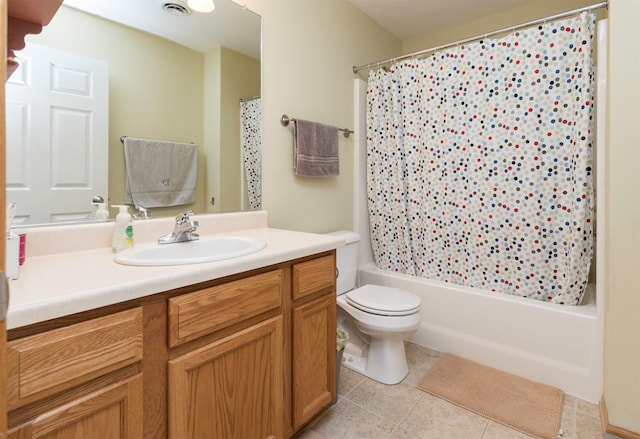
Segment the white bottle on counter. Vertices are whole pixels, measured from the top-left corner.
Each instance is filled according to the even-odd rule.
[[[5,269],[6,275],[8,279],[15,280],[19,278],[19,236],[10,230],[6,235],[5,260]]]
[[[97,209],[95,213],[95,219],[98,220],[108,220],[109,218],[109,212],[106,207],[106,203],[94,203],[97,205]]]
[[[124,205],[113,205],[112,207],[119,208],[119,212],[116,217],[113,237],[112,246],[113,252],[116,253],[127,249],[133,247],[134,243],[132,218],[128,211],[128,206]]]

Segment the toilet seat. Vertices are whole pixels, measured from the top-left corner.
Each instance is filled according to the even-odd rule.
[[[403,316],[416,313],[421,308],[421,301],[419,297],[407,291],[400,289],[375,285],[365,285],[345,293],[345,301],[350,305],[365,312],[377,315],[388,316]]]

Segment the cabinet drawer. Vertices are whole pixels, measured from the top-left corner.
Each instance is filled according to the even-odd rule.
[[[335,255],[330,255],[322,257],[293,265],[293,283],[292,298],[295,300],[327,288],[332,288],[335,292],[336,282]]]
[[[142,307],[132,309],[17,340],[8,343],[8,389],[10,410],[87,382],[95,378],[141,360],[143,355],[143,316]]]
[[[68,438],[127,438],[131,439],[143,437],[143,379],[141,373],[127,379],[110,385],[38,414],[28,421],[9,431],[9,439],[46,438],[55,438],[59,439]]]
[[[279,307],[281,303],[284,274],[281,269],[230,282],[169,299],[169,346],[173,347],[205,335]]]

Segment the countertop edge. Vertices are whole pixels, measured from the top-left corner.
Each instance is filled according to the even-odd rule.
[[[344,239],[335,236],[268,228],[260,228],[242,231],[242,235],[262,237],[268,243],[266,248],[250,255],[215,262],[170,266],[141,267],[120,265],[114,262],[110,247],[34,257],[25,263],[19,280],[10,282],[11,299],[7,316],[7,326],[9,330],[81,312],[148,296],[162,292],[261,268],[331,250],[344,246]]]

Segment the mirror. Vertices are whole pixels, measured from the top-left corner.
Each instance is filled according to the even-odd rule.
[[[108,138],[104,143],[108,149],[108,205],[124,204],[125,174],[122,136],[198,144],[198,172],[195,203],[185,205],[150,209],[152,217],[169,216],[190,209],[200,214],[250,209],[249,193],[259,196],[259,180],[247,183],[241,149],[241,101],[252,102],[261,92],[261,65],[260,58],[261,17],[230,0],[215,0],[216,9],[208,14],[192,12],[187,16],[173,15],[164,11],[187,6],[182,0],[109,0],[66,0],[49,25],[38,35],[27,35],[27,42],[103,61],[108,65]],[[15,224],[28,225],[90,219],[97,208],[91,204],[94,196],[107,196],[81,184],[82,204],[87,206],[86,211],[66,215],[50,216],[49,220],[33,221],[21,214],[21,204],[42,205],[49,197],[32,193],[27,180],[37,173],[31,165],[53,155],[54,145],[36,145],[48,154],[38,153],[30,159],[24,151],[36,149],[24,139],[14,143],[8,134],[7,155],[7,202],[13,201],[12,189],[25,199],[18,202]],[[40,163],[41,168],[57,169],[65,162],[67,168],[83,168],[69,165],[72,154],[59,154],[56,164]],[[119,12],[112,17],[101,8],[114,5]],[[32,130],[41,130],[38,117],[31,117]],[[68,196],[74,183],[57,188]],[[78,9],[95,4],[99,8],[91,13]],[[21,166],[11,168],[12,155]],[[261,132],[261,119],[252,120]],[[110,209],[110,217],[115,218],[115,209]],[[7,94],[8,119],[11,112]],[[139,7],[148,7],[154,10],[141,11]],[[20,78],[18,71],[10,79]],[[161,28],[149,27],[161,23]]]

